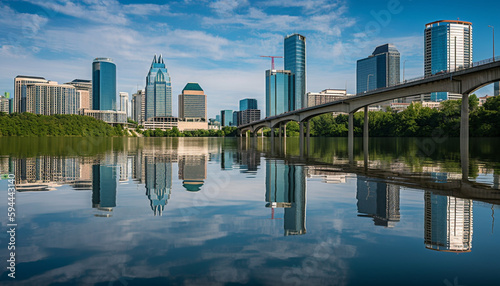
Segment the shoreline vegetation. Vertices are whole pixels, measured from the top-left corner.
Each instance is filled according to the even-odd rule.
[[[224,127],[220,130],[198,130],[181,132],[176,128],[164,131],[159,129],[153,130],[141,130],[138,125],[133,131],[128,132],[122,125],[112,126],[102,121],[87,116],[75,115],[37,115],[29,113],[15,114],[0,113],[0,136],[11,136],[54,137],[58,136],[79,137],[86,137],[103,136],[107,137],[124,136],[163,137],[237,137],[237,127]],[[417,102],[412,104],[406,109],[400,112],[390,111],[369,111],[369,137],[426,137],[441,136],[458,137],[460,130],[460,120],[461,100],[443,101],[439,110],[426,107]],[[500,96],[488,98],[483,106],[479,106],[479,101],[475,94],[469,97],[470,137],[500,137]],[[318,137],[346,137],[348,130],[348,116],[344,114],[335,117],[330,114],[324,114],[311,119],[311,136]],[[354,136],[362,136],[364,118],[364,112],[355,112],[354,117]],[[287,136],[292,137],[299,136],[299,124],[295,122],[287,122]],[[270,129],[264,129],[264,136],[270,136]],[[133,120],[128,122],[134,124]]]

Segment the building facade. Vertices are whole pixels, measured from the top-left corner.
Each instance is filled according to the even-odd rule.
[[[101,120],[109,124],[123,124],[127,122],[127,116],[126,112],[110,110],[88,110],[82,109],[79,114],[81,115],[88,116],[92,117],[98,120]]]
[[[9,98],[9,94],[6,92],[4,96],[0,95],[0,112],[6,113],[9,114],[11,113],[12,100]]]
[[[344,89],[326,89],[318,93],[309,92],[307,93],[307,97],[308,107],[324,104],[326,103],[344,99],[348,96],[346,90]]]
[[[239,126],[241,124],[240,121],[240,116],[241,112],[239,111],[233,111],[233,117],[232,122],[233,126]]]
[[[292,105],[293,98],[295,94],[295,83],[294,76],[291,71],[287,70],[266,70],[266,117],[274,116],[279,114],[293,110],[292,108],[293,104]]]
[[[239,125],[247,124],[252,122],[257,121],[261,119],[261,111],[257,109],[245,109],[247,110],[240,111],[238,115],[238,121]]]
[[[183,120],[192,121],[207,121],[207,98],[203,90],[198,83],[187,83],[182,92],[179,96],[179,119]]]
[[[172,99],[171,80],[167,68],[161,55],[158,57],[155,55],[146,79],[146,88],[145,92],[146,96],[145,100],[146,104],[145,116],[145,120],[154,117],[172,116]]]
[[[34,83],[25,85],[26,95],[26,112],[37,114],[49,115],[60,114],[77,114],[80,107],[80,99],[76,92],[75,86],[63,84],[61,85],[53,81],[49,81],[46,83]]]
[[[289,71],[294,74],[294,84],[295,88],[292,94],[290,102],[289,110],[294,110],[306,107],[306,69],[306,38],[299,34],[292,34],[284,38],[284,69]]]
[[[356,78],[356,92],[359,93],[379,88],[391,86],[398,84],[400,81],[400,53],[393,44],[385,44],[375,48],[374,52],[368,57],[357,61]]]
[[[117,110],[116,101],[117,92],[116,91],[116,66],[110,58],[95,58],[92,65],[93,76],[92,81],[92,110]]]
[[[126,112],[127,116],[128,117],[129,117],[128,104],[129,98],[129,94],[126,92],[119,92],[120,104],[119,112],[120,111]]]
[[[92,80],[75,79],[72,81],[64,84],[74,85],[73,86],[75,87],[78,97],[79,95],[80,101],[80,108],[83,109],[92,109]]]
[[[221,127],[231,126],[235,126],[233,124],[233,111],[231,110],[221,110],[220,119]]]
[[[145,120],[145,91],[143,90],[138,90],[137,92],[132,95],[131,106],[131,118],[139,124],[142,124]]]
[[[500,95],[500,82],[495,82],[494,85],[494,92],[493,96],[497,96]]]
[[[239,101],[239,111],[243,111],[249,109],[258,109],[257,103],[257,99],[253,99],[247,98],[248,99],[243,99]]]
[[[424,76],[430,76],[439,73],[448,72],[471,67],[473,58],[472,31],[472,23],[458,20],[442,20],[426,24],[425,29],[424,60]],[[437,92],[430,95],[430,100],[435,101],[441,101],[449,99],[460,99],[462,95],[451,94],[444,92]]]
[[[26,92],[26,85],[34,83],[48,83],[48,80],[42,77],[26,76],[18,75],[14,80],[14,95],[13,110],[18,113],[27,112],[26,108],[28,104],[27,102],[28,100]]]

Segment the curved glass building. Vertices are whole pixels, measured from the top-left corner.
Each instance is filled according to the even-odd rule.
[[[290,101],[289,111],[307,107],[306,90],[306,38],[299,34],[293,34],[286,37],[284,41],[284,69],[290,71],[294,74],[295,88]]]
[[[92,110],[112,110],[116,111],[116,98],[117,94],[116,89],[116,66],[110,58],[95,58],[92,65]]]

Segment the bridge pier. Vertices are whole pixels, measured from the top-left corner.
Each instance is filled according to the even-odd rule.
[[[309,154],[310,150],[310,120],[307,121],[306,130],[306,142],[307,154]]]
[[[463,181],[468,181],[469,165],[469,99],[469,94],[463,94],[462,97],[461,113],[460,134],[460,152],[461,156],[462,178]]]
[[[300,154],[301,158],[303,156],[304,144],[304,123],[302,120],[299,124],[299,142]]]
[[[283,136],[286,140],[286,122],[283,126]]]
[[[353,153],[354,141],[353,120],[353,116],[354,112],[350,112],[348,116],[348,152],[349,162],[352,164],[354,162],[354,158]]]
[[[363,135],[363,143],[364,163],[366,169],[368,166],[368,154],[369,134],[369,119],[368,106],[365,106],[364,109],[364,116]]]

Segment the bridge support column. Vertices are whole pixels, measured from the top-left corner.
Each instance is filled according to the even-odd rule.
[[[369,167],[368,166],[368,154],[369,134],[369,119],[368,106],[365,106],[364,109],[364,116],[363,135],[363,146],[364,160],[365,168]]]
[[[354,140],[353,121],[353,116],[354,112],[350,112],[348,116],[348,152],[349,162],[353,164],[354,158],[353,154]]]
[[[302,120],[299,124],[299,142],[300,154],[301,158],[303,156],[304,144],[304,123]]]
[[[307,152],[309,155],[310,149],[310,121],[307,121],[306,130],[306,144]]]
[[[280,122],[278,129],[279,137],[281,141],[282,135],[282,125]]]
[[[286,137],[286,122],[283,126],[283,135],[285,139]]]
[[[467,94],[463,94],[462,97],[461,113],[460,136],[460,152],[461,156],[462,178],[463,181],[468,181],[469,165],[469,103],[468,99],[469,95]]]

